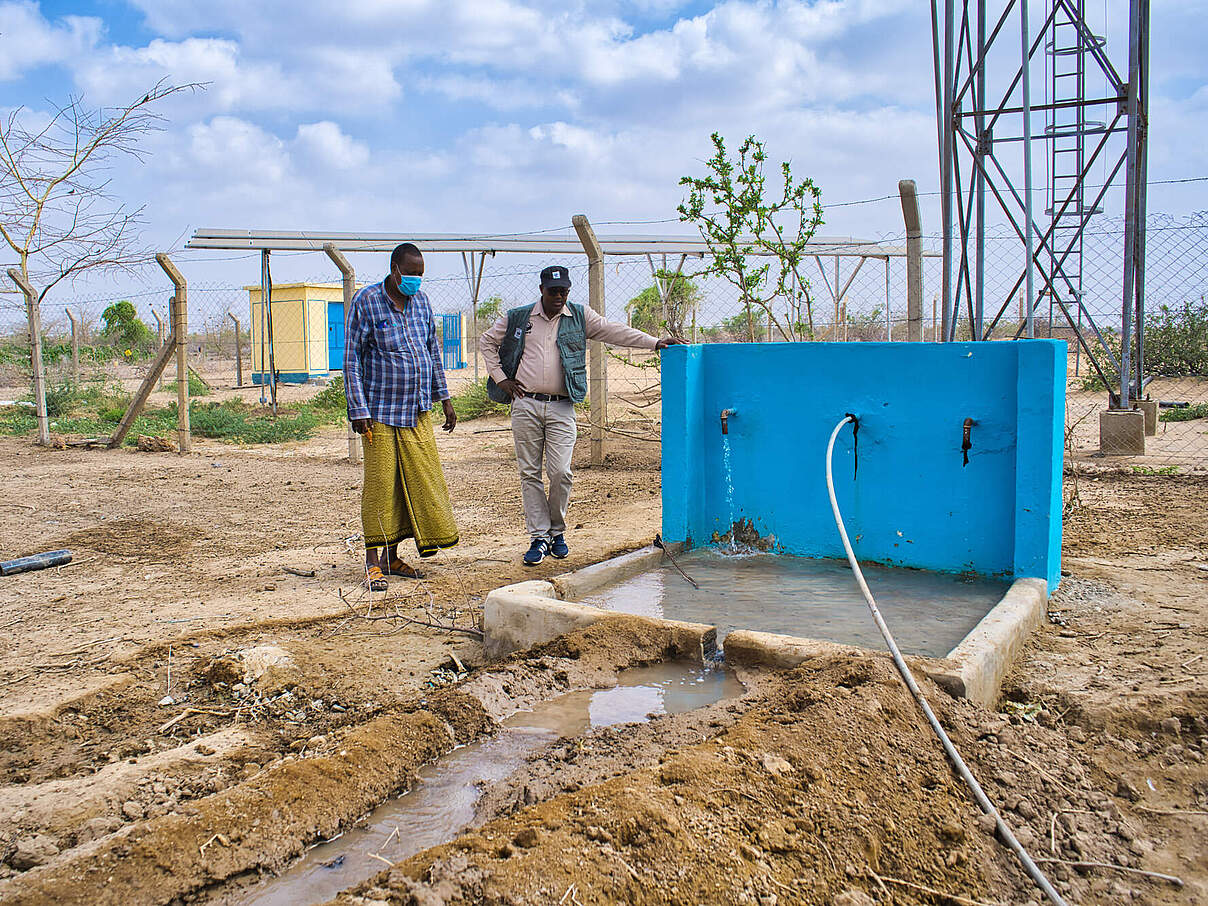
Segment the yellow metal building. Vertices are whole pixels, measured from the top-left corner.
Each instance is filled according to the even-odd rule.
[[[345,328],[342,284],[289,283],[273,285],[271,306],[272,324],[269,332],[261,299],[262,291],[260,285],[243,287],[249,292],[252,357],[252,383],[258,385],[267,382],[267,363],[270,357],[268,337],[272,338],[272,364],[276,371],[278,382],[303,383],[312,378],[328,376],[331,371],[343,371]],[[442,362],[447,371],[466,367],[470,354],[467,315],[463,312],[436,314],[436,323],[442,345]]]
[[[343,368],[344,312],[342,286],[338,284],[289,283],[273,285],[271,307],[271,334],[268,328],[261,286],[245,286],[249,294],[253,385],[267,382],[267,364],[270,359],[268,337],[272,338],[272,363],[280,382],[301,383],[315,377],[324,377]]]

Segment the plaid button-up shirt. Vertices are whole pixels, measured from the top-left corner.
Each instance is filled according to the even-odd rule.
[[[435,401],[449,399],[432,309],[426,295],[421,291],[406,301],[403,313],[397,310],[380,282],[364,287],[354,295],[345,340],[344,375],[349,420],[371,419],[382,424],[399,427],[415,427],[419,413],[432,409]]]

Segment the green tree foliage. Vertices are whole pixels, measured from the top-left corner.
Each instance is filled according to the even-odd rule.
[[[742,312],[721,321],[718,339],[737,340],[745,338],[753,342],[764,342],[767,338],[767,327],[765,321],[759,319],[752,322],[748,320],[748,313]]]
[[[478,303],[477,308],[477,316],[478,324],[485,328],[493,324],[503,312],[504,301],[501,295],[493,294],[487,299]]]
[[[1147,313],[1144,340],[1146,373],[1159,376],[1208,376],[1208,304],[1201,298],[1199,303],[1183,302],[1181,306],[1160,305],[1157,311]]]
[[[806,245],[823,222],[821,191],[810,178],[794,179],[789,161],[780,164],[780,178],[770,185],[763,169],[768,157],[762,143],[751,134],[739,146],[736,159],[730,160],[721,134],[714,132],[711,137],[715,153],[706,163],[708,173],[703,177],[682,177],[680,184],[688,189],[687,198],[677,207],[681,220],[696,225],[709,248],[708,266],[700,273],[720,276],[738,288],[746,316],[748,340],[755,341],[755,307],[769,316],[774,328],[784,340],[810,339],[813,335],[812,301],[809,283],[803,272]]]
[[[154,346],[154,337],[151,331],[138,317],[134,306],[129,301],[123,300],[112,304],[104,310],[101,317],[103,322],[102,335],[112,342],[133,352],[146,352]]]
[[[660,269],[655,274],[655,283],[643,290],[626,304],[625,309],[629,316],[631,326],[650,334],[657,335],[666,332],[674,336],[683,336],[687,319],[700,300],[700,293],[696,284],[683,274]]]

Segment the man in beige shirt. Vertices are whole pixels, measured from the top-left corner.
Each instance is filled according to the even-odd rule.
[[[586,391],[586,341],[599,340],[609,344],[656,350],[685,341],[674,338],[659,339],[635,329],[609,321],[589,307],[568,302],[571,281],[566,266],[554,265],[541,271],[541,301],[510,310],[479,338],[489,376],[488,389],[493,399],[511,402],[512,431],[520,475],[525,517],[532,543],[523,558],[526,565],[537,565],[548,554],[560,559],[570,553],[565,539],[566,517],[572,482],[571,459],[577,433],[574,405],[584,399]],[[548,493],[542,482],[542,462],[549,480]]]

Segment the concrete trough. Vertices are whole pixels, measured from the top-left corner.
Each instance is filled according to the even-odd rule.
[[[649,547],[546,581],[525,581],[490,591],[484,606],[484,645],[487,658],[497,659],[613,616],[618,612],[578,603],[574,600],[664,563],[664,551]],[[1014,581],[1002,598],[945,658],[907,657],[908,662],[955,697],[966,698],[984,706],[992,706],[998,697],[1002,681],[1031,632],[1043,622],[1047,606],[1047,582],[1039,578],[1022,578]],[[746,630],[734,630],[724,639],[724,656],[729,664],[757,667],[790,668],[817,657],[839,654],[869,654],[869,649],[817,639]],[[627,617],[674,629],[685,642],[689,658],[704,660],[716,651],[716,628],[705,624],[631,616]]]
[[[487,596],[484,606],[484,653],[489,660],[498,660],[516,651],[525,650],[605,619],[617,617],[619,613],[564,600],[560,597],[555,583],[546,581],[525,581],[493,590]],[[716,627],[706,624],[624,615],[626,619],[634,620],[671,630],[678,657],[701,664],[716,653]]]

